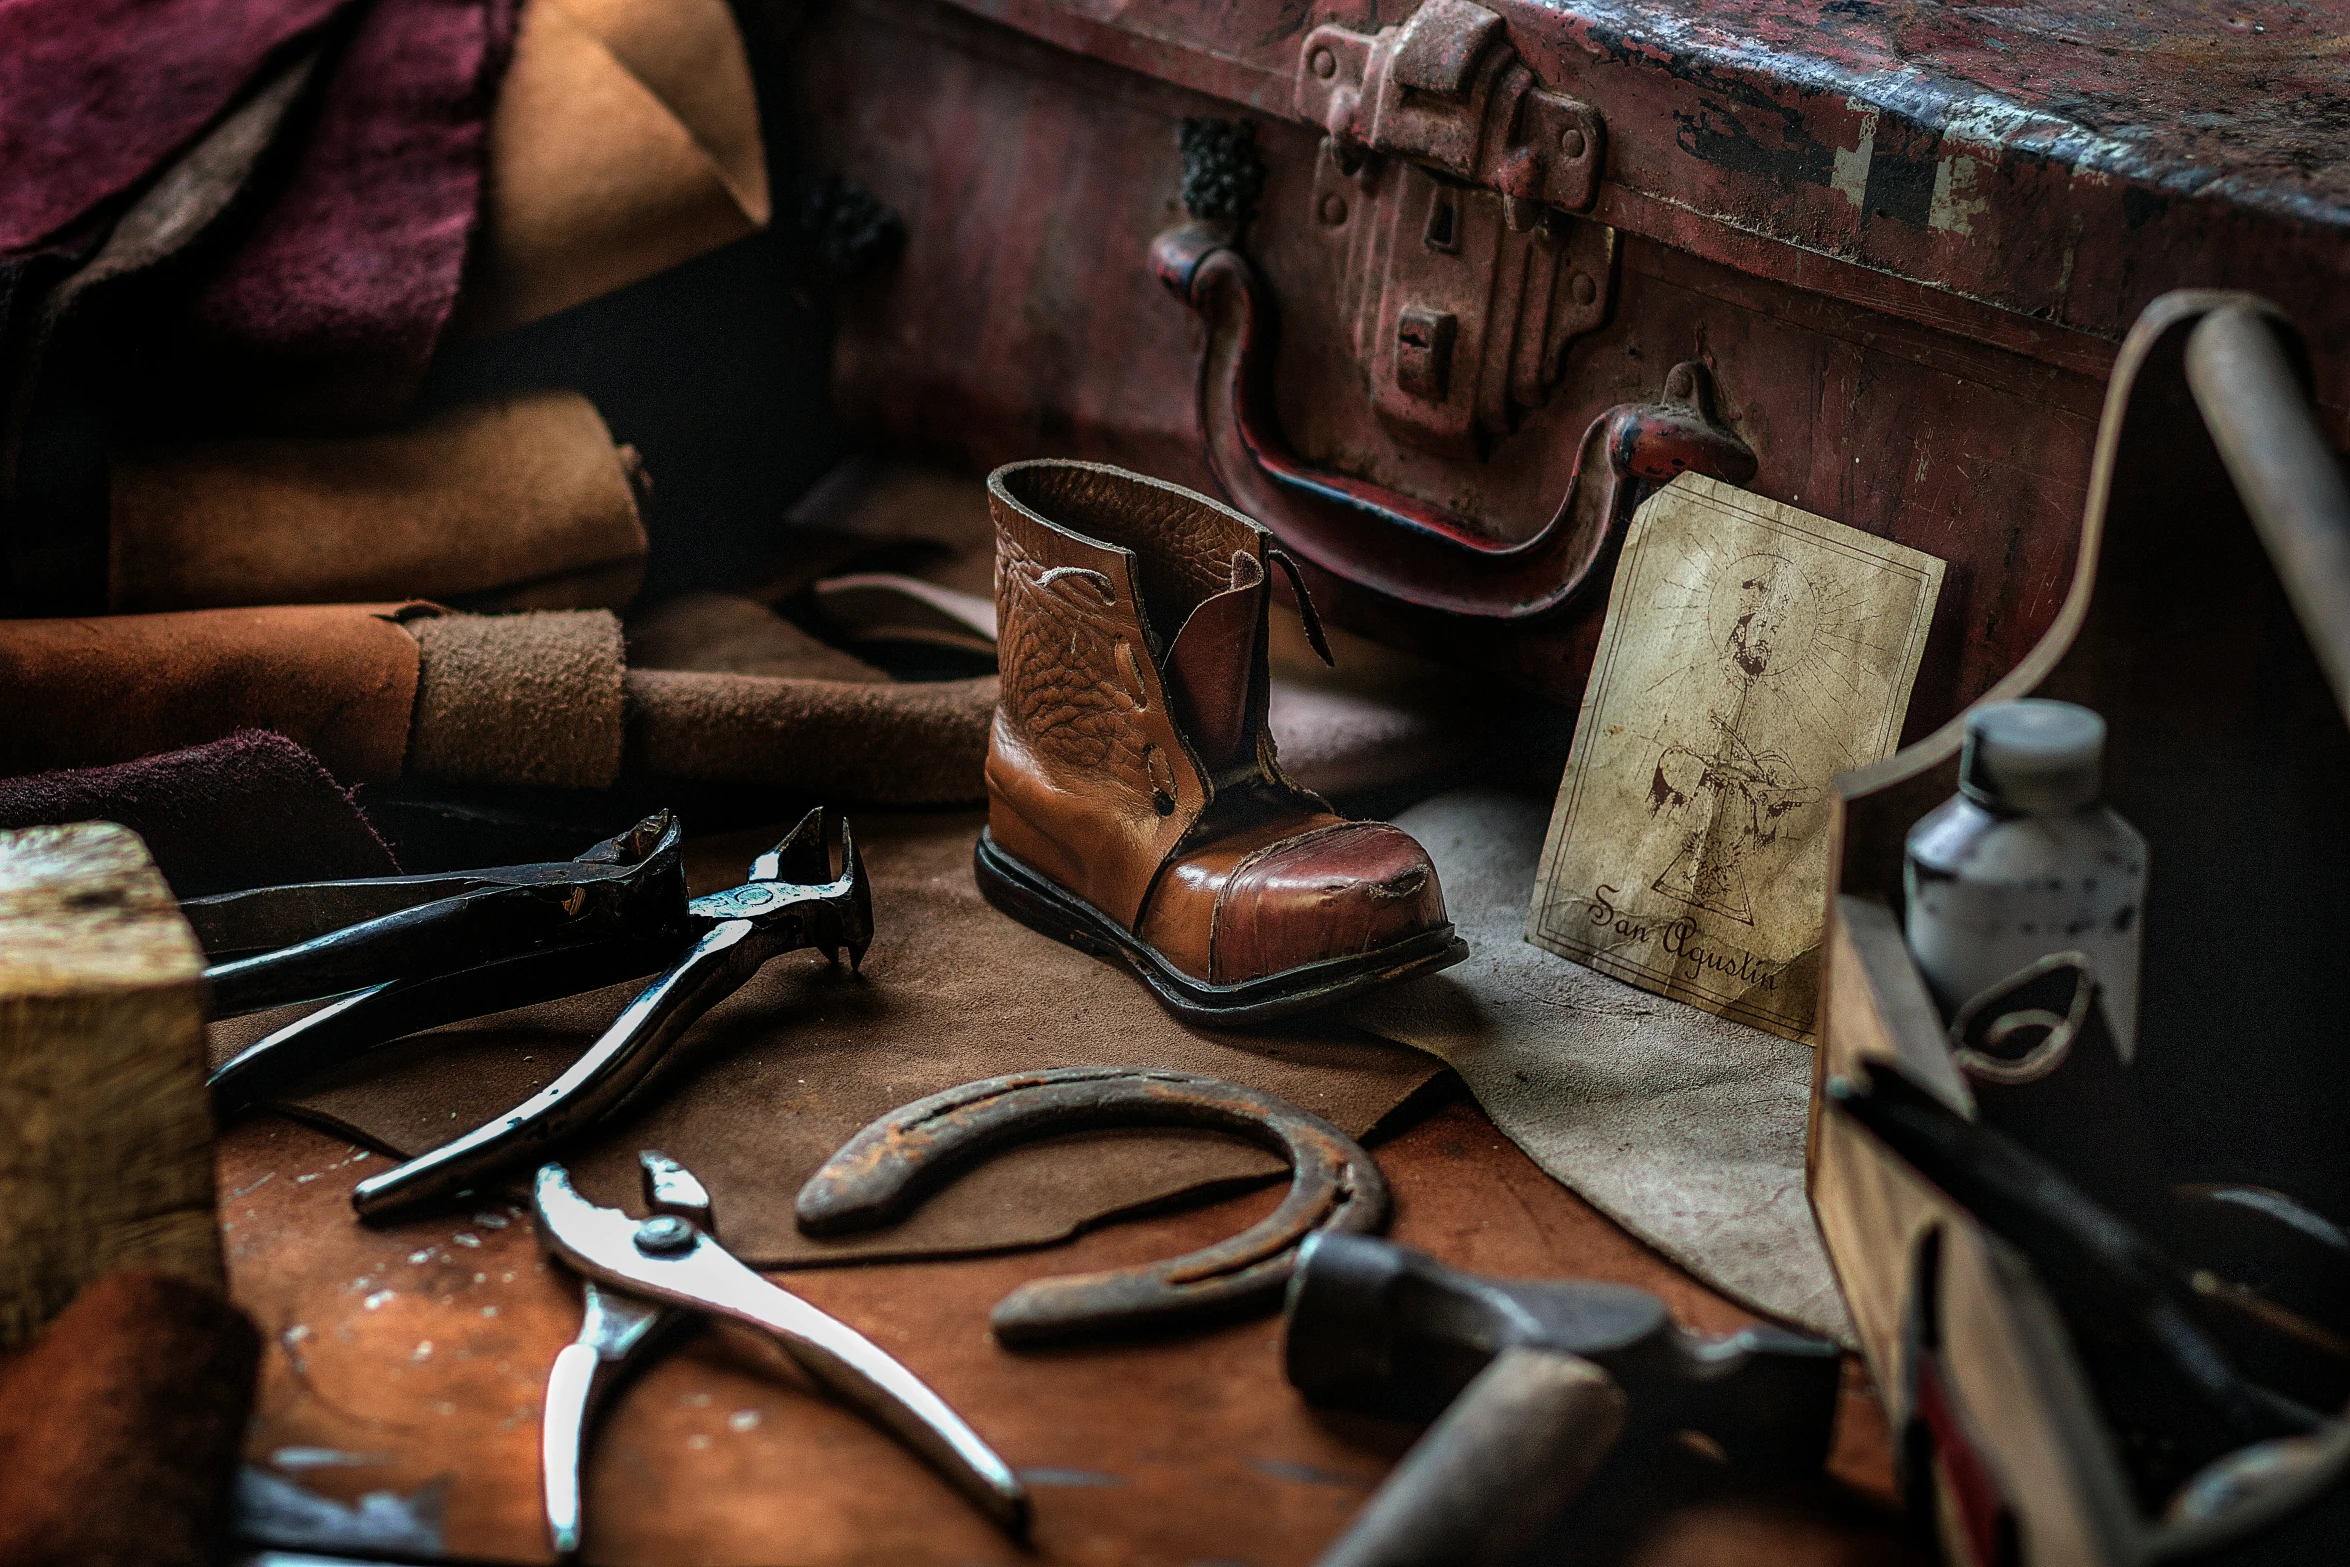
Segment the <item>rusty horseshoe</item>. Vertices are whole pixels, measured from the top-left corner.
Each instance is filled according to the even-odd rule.
[[[1043,1135],[1108,1127],[1184,1126],[1224,1132],[1284,1156],[1292,1169],[1291,1189],[1274,1213],[1239,1235],[1189,1254],[1147,1266],[1031,1281],[1000,1300],[989,1318],[996,1338],[1007,1346],[1038,1345],[1097,1333],[1273,1309],[1288,1283],[1300,1243],[1316,1230],[1374,1233],[1386,1223],[1389,1201],[1386,1183],[1366,1150],[1331,1124],[1266,1093],[1235,1083],[1171,1071],[1079,1066],[983,1079],[922,1098],[879,1118],[850,1139],[806,1182],[795,1203],[799,1227],[810,1235],[832,1235],[876,1227],[899,1218],[954,1173],[1008,1143]]]

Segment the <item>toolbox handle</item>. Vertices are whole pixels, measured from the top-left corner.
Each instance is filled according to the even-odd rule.
[[[1547,525],[1522,542],[1497,539],[1459,512],[1302,461],[1281,434],[1271,386],[1278,315],[1257,271],[1220,224],[1189,223],[1163,233],[1152,244],[1152,266],[1163,285],[1199,313],[1207,327],[1198,387],[1198,411],[1211,469],[1235,506],[1263,523],[1291,551],[1349,583],[1410,606],[1485,620],[1519,622],[1561,609],[1585,588],[1633,509],[1652,487],[1688,470],[1740,485],[1753,476],[1757,463],[1751,448],[1712,417],[1710,375],[1696,360],[1673,366],[1659,400],[1609,407],[1585,431],[1565,494]]]

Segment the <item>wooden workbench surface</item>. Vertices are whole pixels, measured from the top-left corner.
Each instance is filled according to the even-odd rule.
[[[654,1364],[605,1422],[587,1477],[588,1560],[605,1564],[1072,1563],[1181,1567],[1307,1563],[1335,1536],[1411,1438],[1407,1427],[1310,1411],[1282,1379],[1278,1318],[1155,1340],[1019,1355],[995,1347],[984,1326],[989,1305],[1027,1278],[1167,1257],[1240,1229],[1272,1207],[1278,1193],[1262,1190],[1105,1228],[1060,1248],[953,1261],[805,1270],[781,1276],[788,1287],[868,1334],[924,1377],[1023,1473],[1035,1496],[1035,1541],[1026,1551],[1009,1544],[905,1450],[808,1386],[757,1342],[705,1334]],[[546,1368],[579,1324],[577,1285],[541,1257],[522,1209],[501,1201],[376,1231],[351,1220],[350,1185],[386,1161],[283,1118],[261,1117],[229,1129],[220,1146],[219,1186],[234,1292],[271,1344],[248,1456],[258,1469],[400,1529],[458,1559],[547,1561],[538,1497],[538,1411]],[[1830,1478],[1803,1486],[1757,1487],[1686,1449],[1616,1464],[1580,1505],[1574,1561],[1709,1564],[1911,1562],[1891,1509],[1887,1436],[1879,1407],[1850,1363]],[[1753,1319],[1650,1252],[1531,1165],[1465,1098],[1441,1096],[1374,1149],[1396,1193],[1395,1236],[1459,1266],[1499,1273],[1593,1276],[1657,1289],[1684,1324],[1724,1332]]]

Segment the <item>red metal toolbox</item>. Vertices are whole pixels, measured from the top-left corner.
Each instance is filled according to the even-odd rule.
[[[1945,558],[1952,567],[1908,730],[1922,735],[1986,688],[2050,627],[2069,578],[2103,383],[2122,333],[2151,298],[2182,285],[2245,287],[2284,304],[2308,332],[2325,428],[2340,445],[2344,344],[2341,126],[2350,122],[2350,75],[2327,17],[2313,8],[1951,6],[1854,1],[1170,0],[851,0],[813,10],[793,45],[791,111],[806,159],[869,186],[907,221],[903,257],[850,290],[835,377],[846,416],[871,436],[974,466],[1043,453],[1101,456],[1228,495],[1312,562],[1316,597],[1358,629],[1477,663],[1558,699],[1578,692],[1604,608],[1613,536],[1647,486],[1691,466]]]

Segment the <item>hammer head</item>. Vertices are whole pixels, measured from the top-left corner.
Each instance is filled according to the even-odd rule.
[[[1504,1348],[1531,1347],[1575,1354],[1607,1371],[1627,1396],[1634,1428],[1654,1432],[1696,1431],[1716,1442],[1730,1462],[1765,1471],[1803,1473],[1819,1469],[1828,1451],[1840,1377],[1840,1350],[1827,1340],[1761,1326],[1721,1339],[1703,1339],[1680,1330],[1657,1297],[1636,1288],[1594,1281],[1498,1280],[1454,1270],[1408,1248],[1367,1236],[1323,1232],[1305,1242],[1289,1290],[1285,1354],[1288,1378],[1309,1400],[1376,1414],[1433,1420]]]

